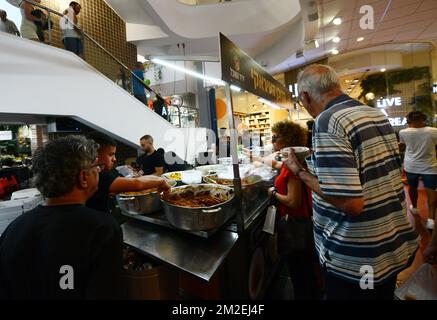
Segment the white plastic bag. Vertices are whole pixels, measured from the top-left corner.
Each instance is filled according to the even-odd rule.
[[[120,174],[124,177],[125,177],[129,178],[134,177],[134,170],[128,166],[126,165],[122,165],[124,166],[120,166],[116,167],[116,169],[119,173]]]
[[[418,268],[402,286],[395,290],[395,294],[399,299],[404,300],[437,300],[437,271],[430,263],[425,263]]]

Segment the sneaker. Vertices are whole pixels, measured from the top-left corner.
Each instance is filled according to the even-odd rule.
[[[429,217],[426,222],[426,229],[430,230],[434,230],[434,227],[435,223],[433,219],[429,219]]]
[[[414,208],[411,204],[409,207],[411,213],[415,215],[418,215],[419,214],[419,210],[416,208]]]

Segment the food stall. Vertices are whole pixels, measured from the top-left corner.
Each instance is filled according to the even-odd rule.
[[[248,158],[238,154],[237,147],[238,138],[234,123],[231,84],[258,95],[275,103],[286,105],[291,104],[291,96],[284,87],[227,38],[220,33],[222,80],[226,82],[225,87],[231,143],[231,157],[220,159],[218,164],[198,166],[192,170],[167,173],[163,175],[173,186],[171,194],[159,196],[155,193],[119,194],[117,199],[122,214],[130,219],[121,225],[125,244],[137,251],[180,271],[180,284],[194,296],[199,298],[247,298],[256,299],[261,297],[274,273],[279,260],[276,254],[275,237],[262,231],[266,210],[270,202],[266,192],[268,187],[272,185],[276,174],[269,166],[251,164]]]

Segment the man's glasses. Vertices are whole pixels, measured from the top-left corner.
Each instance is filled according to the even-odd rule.
[[[95,164],[94,164],[86,168],[86,170],[92,169],[92,168],[96,167],[98,168],[99,172],[103,171],[105,167],[105,164],[101,163],[97,163]]]

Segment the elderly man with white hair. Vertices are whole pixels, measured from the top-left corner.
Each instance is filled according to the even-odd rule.
[[[405,196],[401,179],[401,163],[396,136],[387,118],[377,109],[367,106],[343,93],[336,73],[331,67],[323,65],[312,65],[305,69],[298,78],[299,96],[304,106],[315,120],[312,137],[314,152],[307,160],[309,171],[303,168],[292,151],[284,164],[313,190],[313,212],[315,241],[320,261],[324,271],[327,299],[393,299],[394,290],[398,273],[410,265],[418,247],[418,238],[406,216]]]

